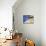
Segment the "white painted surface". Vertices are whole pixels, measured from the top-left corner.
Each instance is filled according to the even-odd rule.
[[[41,9],[41,34],[42,42],[42,46],[46,46],[46,0],[42,0],[41,4],[42,2]]]
[[[33,39],[35,40],[38,46],[46,46],[46,0],[24,0],[20,3],[19,7],[17,4],[18,7],[15,6],[17,5],[14,5],[13,10],[15,16],[15,20],[14,25],[15,23],[15,27],[19,32],[23,32],[24,36],[28,38]],[[23,15],[34,15],[34,24],[23,24]],[[41,44],[43,45],[38,45]]]
[[[10,29],[12,28],[12,8],[13,4],[17,1],[15,0],[0,0],[0,27],[6,27]]]
[[[12,28],[12,7],[16,1],[17,0],[0,0],[0,28],[3,27],[8,28],[10,31]],[[4,29],[0,31],[1,32],[3,33],[0,35],[0,38],[5,38],[5,36],[9,36],[10,36],[10,32],[9,31],[5,32]],[[10,37],[6,37],[8,38]]]
[[[40,45],[41,43],[41,0],[23,0],[23,3],[22,1],[18,7],[17,8],[15,4],[13,9],[15,22],[14,21],[15,27],[18,31],[18,32],[22,32],[23,33],[25,38],[31,39],[35,41],[36,45],[37,46],[42,46]],[[34,17],[34,24],[23,24],[23,15],[33,15]]]

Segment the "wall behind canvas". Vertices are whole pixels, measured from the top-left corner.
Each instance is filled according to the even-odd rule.
[[[41,0],[24,0],[20,3],[21,4],[16,7],[16,5],[13,6],[13,10],[15,22],[14,21],[15,27],[18,31],[18,32],[22,32],[24,35],[25,40],[27,37],[27,39],[31,39],[35,41],[36,45],[37,46],[41,46]],[[23,15],[33,15],[34,17],[34,24],[23,24]],[[17,1],[20,2],[19,0]]]

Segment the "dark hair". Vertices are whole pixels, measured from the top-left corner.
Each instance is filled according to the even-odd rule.
[[[35,46],[35,44],[33,45]]]

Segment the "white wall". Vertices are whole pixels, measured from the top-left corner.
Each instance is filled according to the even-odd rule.
[[[15,0],[0,0],[0,27],[6,27],[10,29],[12,28],[12,8],[13,4],[17,1]]]
[[[15,27],[18,31],[18,32],[22,32],[23,33],[25,38],[28,37],[26,38],[31,39],[35,41],[36,45],[37,46],[42,46],[40,45],[41,43],[41,0],[23,0],[23,3],[22,1],[18,7],[15,6],[17,5],[13,5],[16,7],[13,8],[14,14],[15,23],[14,21]],[[34,24],[23,24],[23,15],[33,15],[34,17]]]
[[[42,46],[46,46],[46,0],[42,0],[41,3],[42,4],[41,7],[41,34],[42,42]]]

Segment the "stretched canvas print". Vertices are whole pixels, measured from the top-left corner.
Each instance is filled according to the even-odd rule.
[[[26,24],[33,24],[34,22],[34,16],[30,15],[23,15],[23,23]]]

